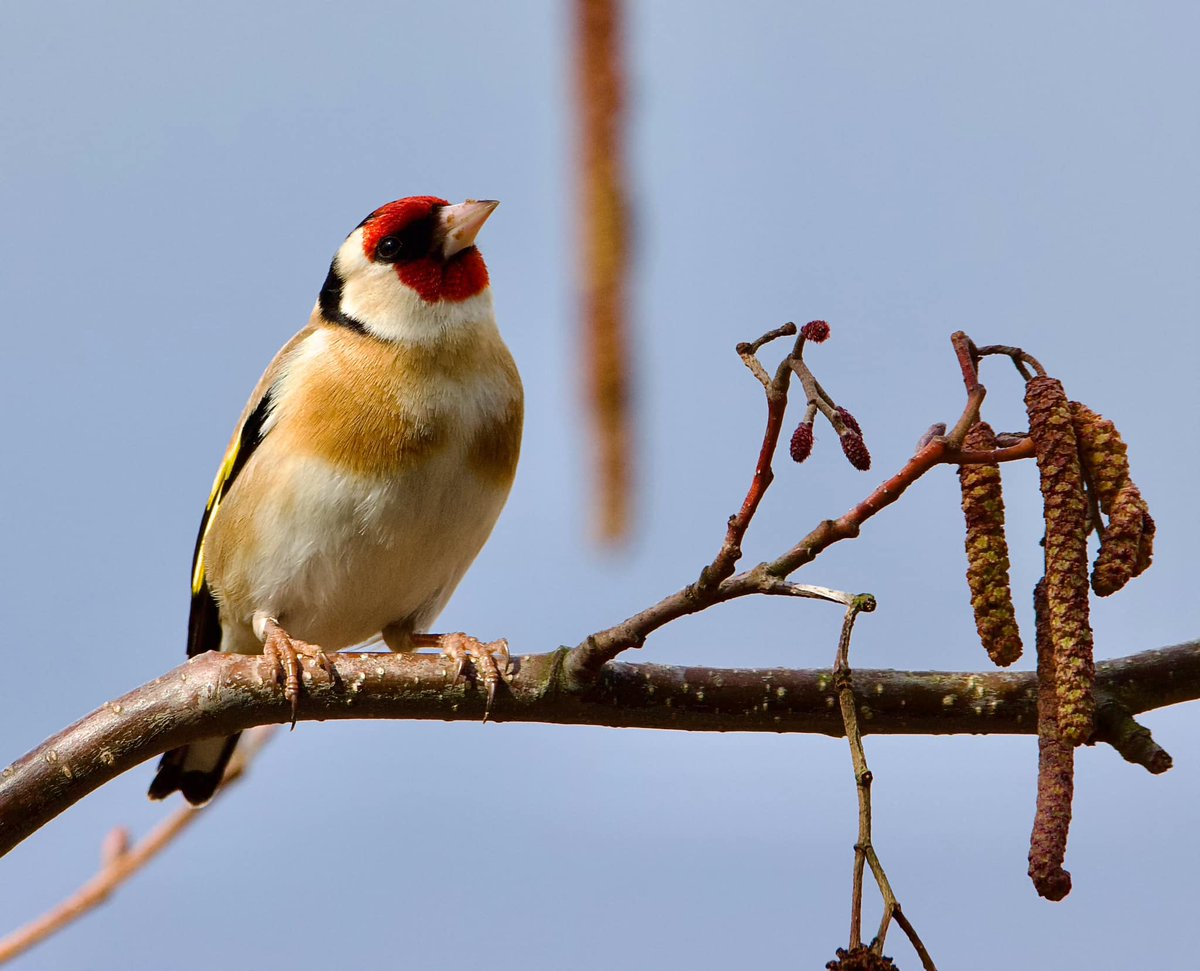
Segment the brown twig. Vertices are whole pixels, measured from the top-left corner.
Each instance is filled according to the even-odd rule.
[[[41,916],[0,938],[0,964],[7,963],[102,904],[125,882],[144,867],[200,817],[206,807],[183,806],[172,813],[133,847],[128,847],[128,832],[122,828],[114,829],[105,840],[100,871],[74,893]],[[249,731],[239,745],[213,801],[222,797],[233,783],[242,778],[249,763],[273,733],[274,726]]]
[[[859,726],[852,674],[849,664],[849,650],[854,624],[860,612],[869,612],[875,609],[875,599],[866,594],[854,598],[847,610],[840,635],[833,673],[841,714],[853,764],[858,802],[858,837],[854,847],[855,855],[853,870],[850,939],[849,948],[853,950],[861,945],[861,918],[864,869],[869,866],[883,899],[883,912],[879,928],[871,944],[871,952],[881,956],[889,925],[899,912],[899,904],[872,843],[871,787],[873,778],[868,766]],[[936,967],[911,923],[905,918],[898,921],[916,950],[926,971],[936,971]]]
[[[1170,769],[1173,764],[1172,758],[1154,739],[1149,729],[1138,723],[1121,703],[1101,696],[1097,697],[1096,718],[1096,728],[1092,741],[1108,743],[1128,762],[1142,766],[1152,774],[1160,774]]]
[[[1007,444],[994,450],[947,449],[944,462],[962,465],[981,464],[992,465],[1035,457],[1035,448],[1031,439],[1025,437],[1014,443]]]
[[[289,723],[292,708],[262,656],[229,656],[209,652],[106,705],[46,741],[0,773],[0,856],[105,782],[169,749],[206,736],[227,735],[256,725]],[[844,731],[829,670],[737,669],[608,664],[588,691],[571,690],[563,668],[569,648],[550,653],[515,658],[511,676],[497,694],[490,717],[493,722],[529,722],[696,731],[804,732],[840,737]],[[857,690],[871,698],[871,717],[859,726],[865,734],[1033,734],[1037,721],[1035,676],[1030,672],[918,672],[856,670]],[[486,685],[473,680],[454,683],[451,670],[435,655],[335,654],[333,681],[319,668],[308,668],[298,720],[395,719],[480,720],[486,704]],[[1200,645],[1199,641],[1097,664],[1097,691],[1134,714],[1200,698]],[[743,645],[729,649],[731,654],[745,654]]]
[[[931,958],[913,926],[904,913],[900,904],[896,902],[894,906],[892,916],[909,938],[922,962],[924,968],[928,969],[933,968],[933,963]]]
[[[204,811],[187,806],[174,811],[133,848],[119,853],[110,860],[103,861],[100,871],[69,897],[44,914],[0,939],[0,964],[8,962],[105,902],[126,880],[143,867],[185,830]]]
[[[730,575],[741,553],[741,542],[772,478],[771,459],[777,444],[786,405],[789,374],[796,373],[805,386],[809,407],[825,398],[802,359],[803,330],[790,354],[782,360],[772,380],[753,354],[768,341],[791,333],[786,325],[752,342],[738,345],[737,351],[767,391],[768,409],[767,426],[751,486],[738,514],[730,518],[723,544],[712,564],[702,570],[698,580],[620,623],[591,635],[568,655],[565,667],[568,686],[582,691],[594,681],[602,667],[628,649],[640,647],[651,633],[676,619],[743,596],[781,593],[778,584],[836,542],[857,537],[863,523],[899,498],[917,480],[936,465],[1013,461],[1033,457],[1033,444],[1026,439],[992,452],[963,451],[960,446],[968,428],[978,419],[979,408],[986,391],[978,382],[969,338],[960,331],[951,339],[968,389],[964,410],[951,433],[926,440],[903,468],[839,519],[823,521],[797,544],[776,559],[739,574]]]
[[[976,357],[999,355],[1009,357],[1012,362],[1024,379],[1028,381],[1034,376],[1045,376],[1046,372],[1044,368],[1037,359],[1020,348],[1006,345],[987,345],[976,349]],[[1034,374],[1030,374],[1029,367],[1033,369]]]
[[[973,342],[964,332],[960,331],[951,335],[951,343],[960,367],[967,395],[967,404],[955,425],[945,437],[953,448],[961,448],[967,433],[979,420],[980,409],[986,393],[986,388],[980,383],[978,375],[978,365],[979,353]]]
[[[741,591],[736,595],[744,595],[757,579],[756,571],[773,576],[786,576],[814,559],[828,547],[841,540],[857,538],[862,524],[900,498],[903,493],[933,467],[942,464],[961,464],[980,461],[1010,461],[1028,458],[1033,455],[1032,444],[1025,443],[989,453],[968,453],[954,447],[945,438],[935,438],[920,449],[899,472],[876,488],[871,494],[837,520],[825,520],[797,544],[775,560],[757,567],[755,571],[730,578],[725,585],[728,592]]]
[[[968,396],[979,387],[978,370],[978,363],[979,355],[974,343],[964,331],[958,331],[951,335],[951,344],[958,362]]]
[[[765,334],[751,343],[739,344],[736,349],[745,364],[764,387],[768,411],[761,447],[750,486],[738,512],[730,516],[724,541],[713,562],[702,571],[699,586],[710,587],[729,576],[741,554],[741,543],[758,506],[774,478],[772,463],[779,437],[786,408],[790,371],[781,364],[773,378],[769,377],[756,355],[758,350],[767,343],[784,336],[792,336],[798,332],[795,324],[790,322]]]

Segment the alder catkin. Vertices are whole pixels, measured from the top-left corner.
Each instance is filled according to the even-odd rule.
[[[795,430],[790,442],[790,456],[796,463],[803,463],[811,454],[814,441],[813,426],[812,422],[801,422]]]
[[[1143,535],[1148,516],[1140,491],[1132,482],[1127,482],[1117,495],[1111,506],[1108,523],[1102,532],[1100,549],[1093,566],[1092,587],[1098,596],[1108,596],[1118,591],[1133,577],[1139,574],[1149,562],[1148,548],[1143,543]],[[1145,550],[1147,554],[1144,565],[1141,557]],[[1152,535],[1153,520],[1149,519]]]
[[[1067,399],[1059,380],[1040,375],[1028,381],[1025,399],[1041,482],[1044,505],[1046,578],[1051,634],[1055,655],[1058,727],[1064,740],[1075,745],[1085,743],[1093,731],[1094,705],[1093,639],[1089,619],[1087,543],[1089,516],[1076,438]]]
[[[1129,479],[1129,467],[1126,446],[1113,423],[1079,402],[1071,401],[1069,405],[1081,459],[1089,475],[1102,511],[1108,515],[1119,490]]]
[[[1036,585],[1034,596],[1036,628],[1038,693],[1037,698],[1038,763],[1037,800],[1029,854],[1029,875],[1039,895],[1051,900],[1062,900],[1071,890],[1071,876],[1063,867],[1072,812],[1074,755],[1073,746],[1061,738],[1058,725],[1055,656],[1050,628],[1050,611],[1045,578]]]
[[[1102,530],[1100,551],[1093,566],[1092,586],[1097,595],[1108,596],[1122,588],[1128,581],[1149,567],[1152,557],[1155,526],[1144,499],[1131,478],[1126,446],[1114,424],[1079,402],[1070,402],[1070,408],[1081,460],[1101,510],[1108,518],[1108,525]]]
[[[846,408],[840,406],[836,408],[836,414],[840,417],[846,428],[855,433],[861,436],[863,431],[856,419]]]
[[[1018,659],[1023,650],[1011,595],[1009,574],[1010,564],[1005,532],[1005,517],[1000,471],[996,465],[960,465],[959,473],[966,530],[967,577],[977,630],[982,644],[995,664],[1005,667]],[[994,433],[990,425],[980,421],[968,431],[963,443],[965,450],[992,451],[996,446]]]
[[[1139,544],[1138,559],[1135,576],[1139,575],[1151,565],[1153,554],[1153,542],[1156,529],[1156,525],[1154,520],[1147,509],[1144,509],[1142,530]]]
[[[845,433],[840,436],[841,446],[846,457],[852,466],[861,472],[869,470],[871,463],[870,453],[861,434],[848,429]]]

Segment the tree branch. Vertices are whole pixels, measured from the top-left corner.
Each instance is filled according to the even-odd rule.
[[[262,656],[234,656],[206,653],[101,708],[50,739],[0,773],[0,856],[102,784],[168,749],[202,738],[291,720],[290,706]],[[832,676],[828,670],[729,669],[612,663],[584,690],[573,690],[562,669],[568,648],[514,659],[512,676],[496,697],[490,720],[682,730],[811,733],[842,737],[843,729]],[[859,670],[854,673],[863,734],[1033,734],[1036,729],[1036,686],[1033,672],[939,672]],[[452,683],[449,667],[435,655],[334,654],[335,679],[306,666],[299,720],[384,719],[481,720],[486,702],[486,688],[473,680]],[[1131,715],[1200,697],[1200,640],[1097,664],[1097,701],[1113,700]]]
[[[858,716],[859,710],[849,660],[850,641],[856,617],[861,612],[874,612],[876,605],[874,598],[866,595],[854,598],[845,615],[833,672],[845,733],[849,743],[858,799],[859,819],[858,836],[855,846],[850,936],[849,946],[851,953],[861,948],[861,920],[864,867],[869,866],[883,900],[883,912],[878,932],[870,945],[870,951],[881,958],[889,926],[900,906],[873,844],[872,827],[871,791],[873,776],[867,763]],[[936,966],[911,922],[904,920],[901,925],[921,959],[924,971],[937,971]]]
[[[102,904],[124,883],[143,868],[207,811],[210,804],[203,807],[185,806],[178,808],[135,845],[130,847],[128,831],[122,827],[111,830],[102,846],[100,871],[66,899],[45,913],[0,939],[0,964],[7,963]],[[223,797],[244,774],[249,764],[275,730],[275,725],[251,730],[241,741],[227,769],[213,802]]]
[[[925,474],[937,465],[996,463],[1033,458],[1033,442],[1026,437],[990,452],[966,451],[960,446],[968,428],[977,421],[986,389],[979,383],[973,355],[978,353],[962,331],[951,337],[967,386],[967,404],[950,434],[923,438],[904,467],[841,517],[822,521],[804,539],[775,559],[733,576],[734,566],[741,555],[741,541],[773,477],[771,464],[785,413],[790,373],[799,373],[812,401],[822,396],[818,384],[802,361],[806,329],[802,329],[791,352],[781,362],[772,380],[754,354],[767,342],[796,333],[793,324],[769,332],[752,343],[738,344],[737,352],[765,389],[768,411],[762,445],[750,486],[740,510],[729,518],[725,539],[713,562],[702,570],[698,580],[614,626],[591,635],[566,657],[565,670],[572,686],[583,687],[625,649],[640,647],[650,634],[674,620],[747,595],[788,593],[781,583],[836,542],[858,537],[862,524],[891,504]],[[831,420],[837,428],[844,420],[831,412]],[[1024,354],[1019,349],[1003,348],[1003,353]],[[988,353],[1002,353],[989,347]]]

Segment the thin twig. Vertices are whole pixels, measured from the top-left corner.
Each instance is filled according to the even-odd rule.
[[[849,606],[854,597],[844,592],[825,587],[810,585],[797,584],[782,580],[774,580],[763,590],[763,594],[787,596],[801,598],[816,599]]]
[[[100,871],[73,894],[44,914],[0,939],[0,964],[10,961],[105,902],[116,889],[157,855],[202,814],[203,810],[185,806],[173,812],[135,846],[102,863]]]
[[[793,336],[798,332],[794,322],[788,322],[779,327],[767,332],[752,342],[743,342],[736,345],[736,352],[747,367],[755,376],[766,390],[770,393],[771,378],[757,357],[757,352],[768,343],[784,336]]]
[[[904,913],[900,904],[896,902],[893,908],[892,916],[905,932],[922,962],[923,967],[931,970],[934,966],[932,959],[914,927]]]
[[[1008,356],[1019,372],[1026,381],[1030,380],[1032,376],[1025,366],[1032,367],[1037,376],[1044,376],[1047,372],[1037,359],[1020,348],[1006,345],[989,345],[975,349],[978,357],[997,355]]]
[[[962,465],[983,464],[999,464],[1011,461],[1027,459],[1035,456],[1035,446],[1031,439],[1025,437],[1016,442],[988,451],[947,448],[943,462]]]
[[[789,322],[763,335],[753,342],[739,344],[736,349],[743,361],[764,387],[768,411],[762,442],[751,483],[739,511],[729,518],[725,537],[721,547],[711,564],[703,569],[696,585],[701,588],[711,588],[730,575],[741,555],[741,543],[759,505],[774,477],[772,464],[786,409],[790,373],[781,364],[772,380],[756,357],[756,352],[767,343],[780,337],[796,335],[796,324]]]
[[[205,812],[211,802],[204,807],[183,806],[172,813],[133,847],[127,846],[128,834],[123,828],[114,829],[104,841],[105,848],[114,847],[111,852],[104,852],[100,871],[66,899],[42,915],[0,939],[0,964],[8,962],[104,903],[121,885],[150,862]],[[242,778],[250,762],[275,730],[275,725],[251,730],[243,737],[227,770],[213,802],[222,797],[233,783]]]
[[[973,342],[965,332],[959,331],[951,335],[951,343],[958,361],[967,394],[971,394],[979,386],[978,371],[978,352]]]
[[[819,410],[834,427],[835,431],[840,435],[846,431],[845,423],[837,411],[837,407],[833,400],[821,386],[803,358],[798,356],[789,356],[786,362],[791,371],[796,375],[805,391],[807,408]]]
[[[1032,443],[1025,439],[987,453],[964,452],[960,445],[969,427],[977,421],[985,390],[978,382],[970,339],[960,332],[951,339],[968,389],[966,405],[951,433],[924,441],[902,469],[837,520],[824,520],[797,544],[775,559],[738,574],[731,573],[741,554],[741,542],[773,476],[771,458],[777,445],[787,400],[787,379],[791,373],[797,373],[809,396],[807,421],[813,407],[829,408],[801,357],[804,339],[802,330],[791,353],[781,362],[774,378],[765,381],[768,403],[767,425],[751,485],[739,512],[730,518],[724,542],[713,563],[703,570],[698,580],[614,626],[592,634],[569,654],[564,665],[569,689],[586,691],[595,681],[601,668],[627,649],[640,647],[651,633],[674,620],[743,596],[775,593],[774,586],[835,543],[857,537],[863,523],[895,501],[929,470],[940,464],[988,463],[1022,460],[1033,456]],[[764,368],[750,366],[748,354],[768,340],[789,333],[786,326],[763,336],[757,342],[740,344],[737,350],[762,383],[767,376]],[[837,423],[843,419],[834,412]]]
[[[871,786],[873,778],[868,766],[858,722],[852,675],[849,663],[849,650],[854,624],[860,612],[875,610],[875,599],[866,594],[854,598],[847,610],[839,639],[833,674],[853,765],[859,806],[858,821],[858,837],[854,847],[855,856],[853,870],[850,939],[850,950],[861,946],[861,919],[864,866],[869,866],[883,899],[883,910],[879,929],[871,945],[871,951],[881,956],[890,922],[899,912],[899,904],[872,843],[871,824]],[[936,967],[909,921],[905,919],[900,923],[919,955],[926,971],[936,971]]]

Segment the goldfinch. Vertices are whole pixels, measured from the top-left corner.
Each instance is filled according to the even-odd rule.
[[[436,636],[426,633],[493,529],[515,475],[523,422],[523,390],[516,366],[497,329],[487,267],[473,240],[498,203],[472,200],[455,205],[436,197],[410,197],[384,205],[360,223],[337,250],[307,326],[278,351],[249,399],[217,475],[203,516],[194,553],[187,655],[212,650],[249,654],[265,652],[276,657],[294,713],[300,687],[298,655],[309,655],[329,667],[325,654],[380,637],[394,651],[438,643],[460,666],[468,655],[494,676],[496,659],[508,663],[504,641],[484,645],[462,634]],[[212,797],[238,740],[236,736],[193,742],[164,754],[148,794],[158,800],[177,790],[194,805]]]

